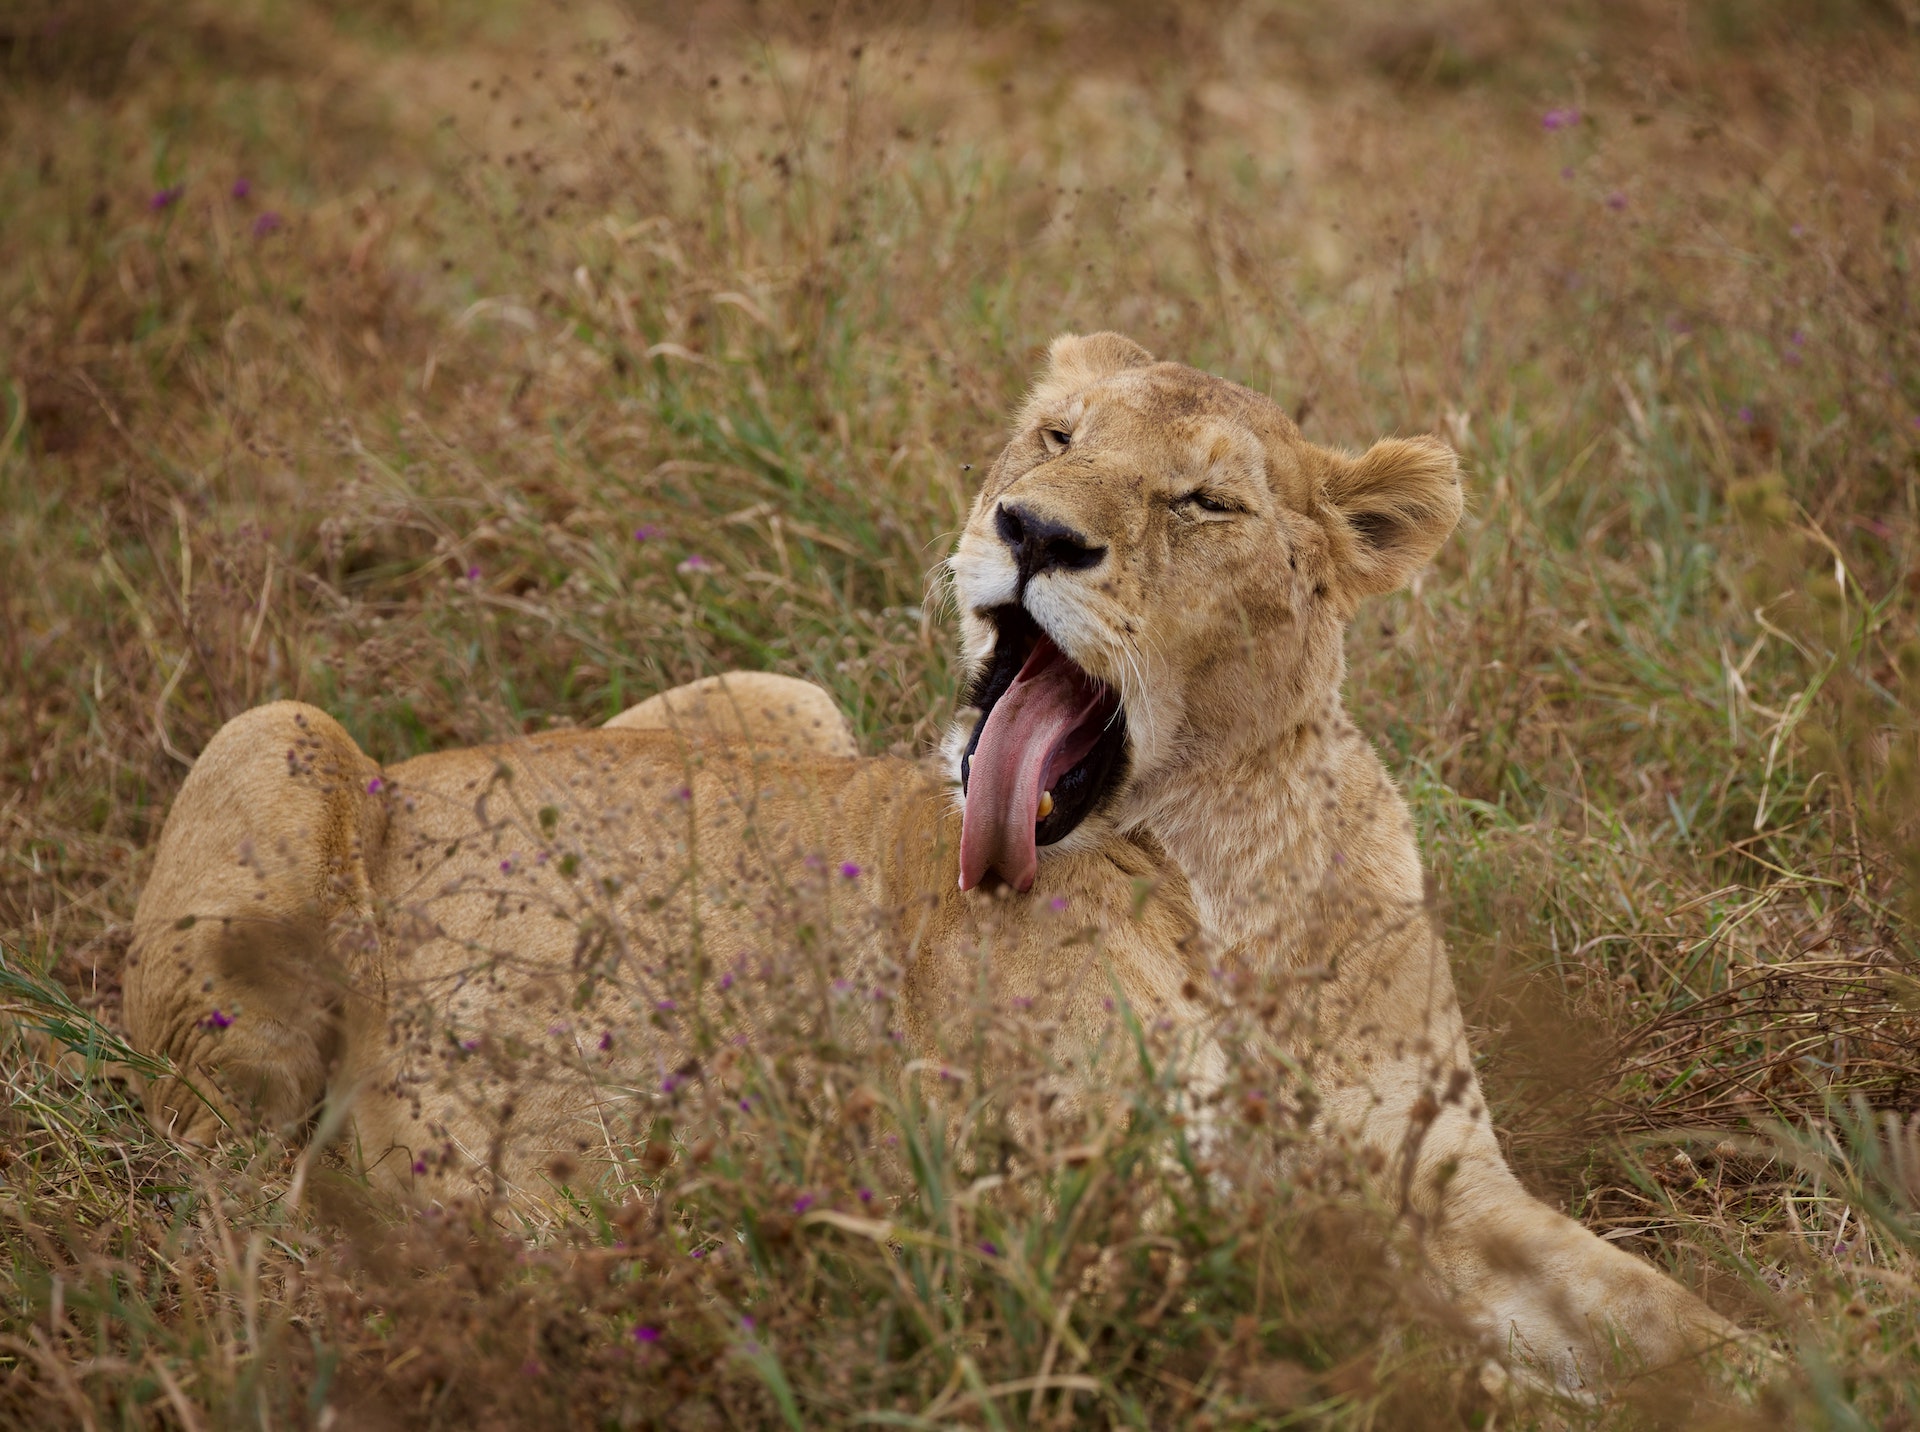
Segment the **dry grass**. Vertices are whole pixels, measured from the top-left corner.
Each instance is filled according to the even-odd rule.
[[[1794,1425],[1895,1430],[1920,1415],[1920,286],[1920,20],[1897,2],[1617,6],[1216,4],[1158,8],[796,6],[469,9],[450,0],[172,5],[26,0],[0,16],[0,554],[0,925],[8,1016],[0,1177],[0,1422],[50,1426],[891,1425]],[[378,758],[602,718],[666,684],[741,665],[824,681],[873,751],[924,747],[950,701],[949,634],[926,586],[1039,345],[1060,329],[1108,327],[1277,395],[1321,442],[1433,428],[1457,442],[1473,474],[1470,518],[1416,591],[1370,607],[1353,633],[1351,700],[1412,796],[1499,1120],[1530,1183],[1776,1338],[1782,1361],[1588,1410],[1481,1385],[1445,1327],[1350,1227],[1380,1222],[1306,1166],[1285,1186],[1195,1178],[1145,1033],[1124,1122],[1091,1160],[1022,1160],[995,1101],[929,1106],[864,1066],[839,1072],[873,1099],[852,1114],[791,1093],[833,1082],[832,1054],[801,1049],[768,1082],[763,1127],[648,1161],[559,1230],[504,1232],[480,1209],[393,1229],[323,1163],[265,1141],[197,1160],[151,1137],[112,1078],[118,963],[154,836],[193,752],[235,711],[280,695],[324,705]]]

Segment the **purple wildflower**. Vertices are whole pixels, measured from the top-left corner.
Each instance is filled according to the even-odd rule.
[[[670,1012],[677,1009],[677,1005],[675,1001],[671,999],[663,999],[656,1002],[656,1010],[663,1012]]]
[[[202,1027],[217,1030],[223,1030],[231,1026],[235,1017],[217,1008],[211,1011],[201,1022]]]
[[[793,1201],[792,1207],[795,1214],[805,1214],[815,1201],[811,1194],[802,1194]]]
[[[697,1260],[705,1258],[705,1249],[695,1249],[690,1252],[690,1258]]]
[[[851,880],[860,877],[863,872],[862,867],[853,861],[848,861],[841,863],[840,872],[844,878]]]
[[[863,1187],[858,1190],[857,1196],[863,1204],[870,1204],[873,1198],[873,1194],[871,1188]]]
[[[684,574],[707,572],[717,570],[717,565],[709,559],[699,554],[690,554],[677,565],[677,570]]]
[[[480,1048],[481,1040],[477,1037],[473,1037],[461,1041],[459,1046],[463,1051],[471,1053],[476,1051]]]
[[[1615,212],[1620,212],[1625,210],[1628,204],[1627,196],[1622,191],[1613,191],[1605,200],[1606,207]]]
[[[1064,912],[1069,904],[1065,896],[1055,896],[1049,902],[1049,908],[1055,912]]]
[[[428,1167],[424,1159],[415,1159],[411,1166],[412,1172],[416,1175],[424,1175],[427,1171]]]
[[[149,209],[154,212],[161,212],[173,206],[184,194],[184,185],[174,185],[156,191],[150,198],[148,204]]]
[[[657,1343],[662,1335],[660,1329],[652,1325],[639,1324],[632,1331],[632,1335],[635,1340],[643,1344],[650,1344]]]
[[[243,200],[249,197],[252,191],[251,181],[245,177],[239,177],[234,180],[230,190],[231,196],[237,200]]]
[[[550,1025],[547,1032],[551,1037],[561,1037],[570,1032],[570,1025],[564,1022],[559,1022]]]
[[[1550,109],[1543,114],[1541,120],[1542,127],[1549,131],[1555,131],[1576,126],[1580,123],[1581,117],[1580,111],[1575,108],[1567,107]]]
[[[752,1331],[757,1327],[756,1319],[751,1315],[743,1315],[741,1319],[741,1323],[743,1330]]]
[[[1000,1251],[997,1246],[992,1241],[984,1240],[977,1245],[981,1251],[990,1256],[998,1256]]]
[[[252,226],[252,233],[256,239],[263,239],[277,232],[284,227],[284,220],[277,211],[267,210],[257,216]]]
[[[369,794],[377,794],[383,789],[384,785],[382,778],[376,776],[370,779],[367,783],[366,789]]]
[[[1737,417],[1741,423],[1750,424],[1754,421],[1754,410],[1749,406],[1742,406],[1738,411]]]
[[[732,973],[728,972],[722,976],[719,986],[722,991],[730,989],[734,982],[734,977]]]
[[[503,874],[511,874],[515,866],[515,857],[511,856],[500,861],[500,868]]]
[[[609,1029],[608,1031],[603,1032],[598,1042],[598,1048],[602,1051],[611,1051],[614,1042],[612,1033]]]
[[[464,579],[469,582],[477,582],[481,574],[481,568],[476,564],[471,564],[465,570],[464,574]]]
[[[743,1112],[751,1112],[751,1106],[749,1098],[741,1098],[738,1102],[739,1109]]]
[[[661,536],[662,530],[657,524],[649,523],[643,523],[633,531],[633,540],[644,543]]]
[[[1803,346],[1807,340],[1807,335],[1801,330],[1796,329],[1791,334],[1789,340],[1790,344],[1796,347]]]

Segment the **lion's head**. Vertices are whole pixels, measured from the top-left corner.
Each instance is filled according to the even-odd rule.
[[[969,707],[949,741],[966,794],[960,883],[969,888],[994,871],[1022,890],[1037,874],[1037,848],[1098,827],[1139,823],[1156,788],[1202,759],[1214,764],[1269,746],[1322,714],[1344,678],[1343,630],[1361,597],[1402,586],[1453,529],[1463,507],[1456,457],[1436,438],[1385,439],[1357,457],[1316,446],[1264,395],[1150,354],[1119,334],[1059,337],[1002,453],[987,476],[950,566],[970,674]]]

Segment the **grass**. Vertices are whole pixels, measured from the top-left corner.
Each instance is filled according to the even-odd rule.
[[[477,7],[446,0],[148,5],[29,0],[0,19],[0,555],[0,934],[6,1092],[0,1165],[0,1421],[62,1427],[705,1425],[1756,1426],[1898,1429],[1920,1421],[1920,324],[1916,18],[1896,3],[1359,6],[1031,7]],[[284,695],[324,705],[379,759],[603,718],[663,686],[736,665],[823,681],[872,751],[925,749],[951,705],[950,630],[928,580],[1046,338],[1100,326],[1272,393],[1325,443],[1434,429],[1457,443],[1472,475],[1469,518],[1416,590],[1369,606],[1352,632],[1350,701],[1411,795],[1498,1122],[1535,1190],[1697,1286],[1773,1341],[1780,1358],[1582,1408],[1484,1379],[1389,1255],[1387,1221],[1310,1160],[1278,1187],[1249,1161],[1224,1186],[1193,1173],[1151,1028],[1114,1060],[1128,1118],[1082,1130],[1094,1153],[1022,1158],[1017,1081],[928,1102],[910,1079],[803,1045],[759,1078],[767,1109],[716,1143],[691,1104],[637,1135],[632,1177],[553,1229],[504,1228],[482,1208],[395,1227],[317,1155],[258,1140],[202,1158],[155,1139],[130,1102],[115,1028],[119,963],[154,839],[192,755],[236,711]],[[1244,1106],[1247,1146],[1288,1137]],[[852,1112],[800,1092],[864,1089]],[[1027,1037],[988,1021],[980,1049]]]

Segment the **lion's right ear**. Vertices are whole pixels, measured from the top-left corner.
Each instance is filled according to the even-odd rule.
[[[1111,331],[1084,335],[1064,334],[1054,339],[1049,346],[1046,365],[1038,375],[1033,388],[1016,421],[1016,427],[1025,426],[1042,408],[1062,402],[1098,381],[1128,369],[1153,364],[1153,355],[1132,340]]]

